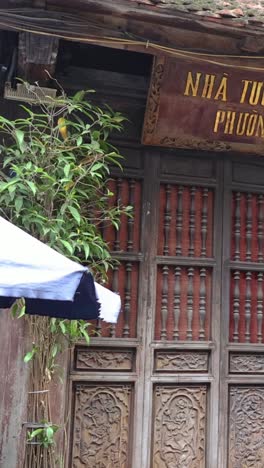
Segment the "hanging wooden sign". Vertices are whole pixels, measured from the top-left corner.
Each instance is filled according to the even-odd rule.
[[[261,69],[259,63],[255,61],[255,65],[259,67],[259,70],[240,65],[236,66],[230,61],[225,65],[182,59],[176,59],[168,57],[157,57],[154,64],[146,110],[142,140],[143,144],[149,145],[219,151],[240,151],[251,153],[264,154],[264,73]]]

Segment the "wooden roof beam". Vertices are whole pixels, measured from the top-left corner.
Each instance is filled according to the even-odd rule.
[[[230,23],[213,19],[200,18],[196,15],[163,8],[157,9],[157,7],[129,2],[128,0],[117,0],[109,2],[109,0],[75,0],[73,4],[71,0],[46,0],[46,9],[51,10],[69,12],[75,15],[81,14],[82,20],[87,19],[91,25],[90,32],[93,36],[93,25],[98,24],[97,36],[108,36],[110,27],[116,32],[112,35],[118,37],[137,38],[171,47],[199,50],[204,52],[234,54],[249,53],[256,54],[264,51],[264,27],[255,27],[237,26],[235,22]],[[126,47],[138,51],[139,47]],[[150,54],[154,52],[149,50]]]
[[[238,55],[247,54],[263,54],[264,48],[263,34],[264,28],[260,31],[256,28],[245,29],[241,27],[227,26],[197,19],[197,16],[160,9],[141,7],[124,0],[118,0],[114,2],[106,0],[48,0],[44,0],[46,5],[46,10],[37,8],[13,10],[0,10],[0,28],[19,31],[25,30],[57,35],[70,40],[85,41],[106,46],[145,52],[155,55],[159,54],[158,50],[147,46],[152,43],[178,49],[183,49],[214,54]],[[140,44],[120,42],[112,43],[104,40],[108,37],[142,42]]]

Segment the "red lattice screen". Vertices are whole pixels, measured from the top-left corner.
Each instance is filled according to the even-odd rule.
[[[263,194],[239,192],[232,193],[232,215],[231,258],[237,265],[231,273],[230,286],[230,334],[229,338],[231,342],[241,342],[262,343],[264,330],[263,317],[263,271],[257,271],[256,266],[252,267],[252,263],[256,263],[263,264],[263,242],[264,224],[263,206],[264,198]],[[241,270],[241,262],[247,265]]]
[[[263,234],[263,200],[264,198],[262,194],[257,194],[234,192],[232,200],[232,229],[231,256],[232,260],[257,262],[263,260],[263,244],[262,240]]]
[[[141,182],[134,179],[124,179],[119,178],[110,180],[107,188],[114,194],[110,199],[109,206],[132,206],[131,217],[123,214],[121,217],[120,229],[116,230],[110,223],[105,222],[103,229],[104,238],[108,243],[114,257],[120,258],[114,270],[110,271],[108,275],[109,278],[108,287],[112,290],[120,294],[122,304],[122,308],[116,325],[112,325],[103,321],[93,324],[98,334],[103,337],[128,338],[136,338],[137,315],[138,289],[139,267],[139,262],[134,259],[139,251],[140,246],[141,216]]]
[[[163,267],[159,267],[157,281],[157,303],[155,333],[155,339],[160,339],[173,340],[177,339],[182,340],[209,340],[210,331],[211,300],[212,272],[208,269],[178,267],[180,290],[178,297],[175,293],[175,285],[176,281],[175,274],[175,267],[168,267],[168,285],[167,290],[163,293],[163,287],[164,283],[163,276]],[[204,294],[201,295],[201,274],[204,274],[205,284]],[[176,302],[178,298],[179,316],[178,328],[176,325]],[[188,312],[191,317],[190,326],[188,327]],[[191,288],[189,288],[189,281],[190,277],[192,282]],[[162,309],[165,307],[164,317],[162,317]],[[165,326],[161,323],[164,319]],[[188,273],[192,275],[188,277]],[[188,329],[190,330],[188,337]]]
[[[109,224],[104,227],[104,238],[109,244],[111,251],[126,252],[138,252],[140,244],[141,204],[141,182],[133,179],[118,179],[109,180],[108,188],[113,194],[110,200],[110,206],[125,206],[130,205],[133,209],[131,219],[126,215],[121,215],[121,220],[120,227],[118,231],[112,226]]]
[[[206,187],[184,186],[168,184],[163,184],[160,189],[159,230],[158,255],[164,258],[162,265],[158,266],[157,283],[157,295],[155,333],[155,340],[208,340],[210,335],[211,298],[212,282],[212,269],[204,264],[199,265],[199,258],[205,259],[213,257],[213,213],[214,195],[213,190]],[[192,263],[188,267],[188,258],[197,260],[197,266]],[[165,263],[165,258],[171,257],[169,265]],[[184,260],[185,264],[177,263],[177,258]]]
[[[212,257],[213,213],[213,205],[214,199],[212,190],[206,188],[194,187],[195,190],[193,194],[194,201],[193,205],[194,221],[194,228],[193,255],[190,255],[190,243],[191,199],[192,195],[191,193],[192,187],[187,187],[172,185],[162,185],[160,191],[159,236],[158,251],[158,255],[166,254],[165,247],[166,225],[167,223],[168,239],[168,250],[167,255],[173,256],[176,255],[177,241],[178,240],[178,247],[181,252],[179,255],[185,257],[191,256],[198,257]],[[204,221],[203,226],[206,236],[205,251],[202,256],[202,228],[203,208],[204,210]],[[182,190],[182,208],[179,213],[179,190]],[[182,228],[180,234],[182,239],[179,239],[179,232],[177,230],[180,220]],[[168,187],[171,192],[168,194]],[[178,218],[182,217],[182,221]]]
[[[252,343],[263,342],[264,331],[263,314],[263,272],[248,272],[236,270],[231,274],[230,316],[230,342],[250,342]]]

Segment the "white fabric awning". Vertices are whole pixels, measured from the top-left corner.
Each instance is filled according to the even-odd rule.
[[[100,306],[100,318],[109,322],[116,322],[120,311],[121,302],[119,296],[95,282],[91,288],[91,275],[89,275],[90,285],[85,284],[86,276],[88,282],[88,268],[70,260],[43,243],[33,237],[0,216],[0,296],[3,297],[15,298],[22,297],[32,300],[74,302],[76,295],[76,291],[79,296],[76,302],[76,312],[78,315],[78,307],[85,307],[81,294],[85,288],[84,299],[89,295],[95,294]],[[89,302],[89,307],[96,309],[96,299]],[[79,291],[80,282],[84,288]],[[47,302],[47,311],[49,306],[52,302]],[[87,317],[91,319],[87,310]]]
[[[4,296],[36,298],[40,299],[72,301],[77,288],[84,273],[88,269],[70,260],[4,219],[0,217],[0,295]]]

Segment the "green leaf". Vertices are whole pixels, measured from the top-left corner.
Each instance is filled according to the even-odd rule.
[[[65,335],[66,333],[66,327],[64,323],[64,321],[59,321],[59,325],[63,334]]]
[[[97,141],[98,139],[99,141],[100,136],[100,132],[96,130],[92,132],[92,139]]]
[[[85,260],[87,260],[89,256],[90,252],[90,248],[88,244],[84,244],[83,246],[85,255]]]
[[[72,99],[74,100],[72,101],[79,102],[83,101],[83,100],[86,93],[84,92],[86,91],[80,91],[78,92],[74,95]]]
[[[75,207],[69,206],[68,207],[68,208],[74,218],[79,225],[81,221],[81,217],[79,212]]]
[[[6,183],[2,182],[0,182],[0,193],[6,190],[12,185],[17,184],[18,180],[15,178],[12,179],[12,180]]]
[[[26,311],[26,309],[25,305],[23,306],[22,306],[19,313],[17,317],[18,319],[24,316]]]
[[[91,171],[94,172],[95,172],[101,169],[102,168],[107,169],[105,164],[101,162],[98,162],[92,165],[94,166],[91,167]]]
[[[64,167],[64,173],[66,178],[70,177],[69,176],[71,166],[70,164],[66,164]]]
[[[16,318],[17,317],[17,313],[19,308],[17,302],[16,302],[11,306],[10,311],[11,313],[13,318]]]
[[[22,130],[16,129],[15,132],[15,134],[17,141],[18,144],[20,149],[22,149],[22,147],[24,140],[24,132]]]
[[[82,136],[80,136],[77,138],[76,145],[79,146],[83,143],[83,139]]]
[[[78,323],[77,320],[71,320],[70,323],[70,333],[72,337],[75,337],[77,332],[78,327]]]
[[[34,356],[36,352],[35,348],[34,348],[24,356],[24,362],[26,363],[30,361]]]
[[[51,354],[53,358],[56,357],[56,356],[58,352],[59,348],[57,344],[54,344],[51,351]]]
[[[15,191],[16,189],[16,185],[11,185],[8,187],[8,191],[11,196]]]
[[[90,342],[90,338],[87,332],[83,329],[82,330],[82,335],[83,335],[85,339],[87,344],[91,343]]]
[[[74,251],[74,249],[72,245],[67,241],[63,239],[60,239],[60,241],[70,254],[73,255]]]
[[[46,428],[46,434],[48,439],[52,439],[54,435],[54,431],[52,427],[50,426]]]
[[[36,186],[32,181],[26,180],[27,185],[29,186],[34,195],[35,195],[37,190]]]
[[[52,333],[54,333],[57,329],[57,325],[56,327],[57,321],[57,319],[55,318],[51,318],[50,327]]]
[[[21,197],[17,197],[15,200],[15,208],[18,213],[20,212],[23,205],[23,198]]]
[[[35,430],[30,433],[28,433],[29,440],[31,440],[37,436],[38,435],[42,434],[43,432],[43,428],[39,428]]]

